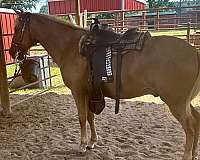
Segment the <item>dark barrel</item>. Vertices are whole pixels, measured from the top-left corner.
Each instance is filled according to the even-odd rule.
[[[22,77],[26,83],[32,83],[38,81],[38,75],[39,67],[39,63],[35,60],[31,59],[27,59],[23,61],[20,65],[20,66]]]

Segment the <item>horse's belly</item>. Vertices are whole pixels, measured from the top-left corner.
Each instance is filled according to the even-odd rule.
[[[148,87],[144,77],[145,75],[141,72],[142,66],[141,68],[140,62],[136,61],[137,57],[134,55],[140,53],[132,53],[124,56],[123,57],[121,75],[121,80],[120,97],[123,99],[132,98],[142,96],[145,94],[144,90]],[[105,84],[104,85],[103,89],[104,93],[107,97],[114,98],[116,94],[116,76],[115,78],[116,72],[114,71],[116,71],[115,67],[113,69],[114,82]],[[113,65],[114,67],[115,65],[115,58],[114,61]]]
[[[145,88],[146,87],[144,87],[139,84],[127,83],[128,84],[123,84],[121,85],[120,98],[123,99],[127,99],[137,97],[144,95],[145,95],[145,91],[144,93]],[[103,88],[103,92],[105,96],[111,98],[115,98],[116,92],[116,88],[115,84],[105,84]]]

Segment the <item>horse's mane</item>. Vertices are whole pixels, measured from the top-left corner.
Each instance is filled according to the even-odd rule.
[[[44,18],[50,21],[59,24],[57,25],[62,25],[66,27],[68,27],[74,30],[78,30],[87,31],[87,30],[81,27],[68,22],[66,22],[62,20],[55,17],[56,16],[42,14],[36,13],[32,13],[32,15],[36,15],[36,16]]]

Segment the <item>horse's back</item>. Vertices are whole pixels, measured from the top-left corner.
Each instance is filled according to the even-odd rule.
[[[170,36],[154,36],[152,37],[151,37],[146,41],[144,49],[147,48],[149,51],[149,49],[153,50],[157,49],[161,52],[170,51],[168,50],[172,51],[173,49],[173,52],[178,51],[175,55],[176,57],[178,54],[182,54],[183,56],[183,52],[187,54],[187,56],[189,56],[195,52],[196,54],[196,50],[195,47],[194,47],[184,40],[176,37]],[[175,54],[173,53],[171,52],[171,54]],[[170,54],[169,52],[168,54]]]

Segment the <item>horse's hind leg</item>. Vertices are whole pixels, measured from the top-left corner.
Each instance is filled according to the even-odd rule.
[[[186,140],[185,149],[184,153],[183,160],[194,160],[193,153],[193,149],[195,138],[195,136],[197,141],[197,132],[195,132],[195,124],[196,120],[193,115],[192,110],[189,103],[187,104],[182,104],[170,106],[170,110],[171,112],[180,123],[182,126],[185,132],[186,136]]]
[[[192,153],[193,159],[197,159],[196,160],[198,159],[198,144],[199,140],[200,126],[200,116],[199,112],[196,111],[192,105],[191,104],[191,108],[192,114],[194,118],[194,127],[195,131],[194,129],[195,132],[194,141]]]
[[[94,113],[92,113],[89,109],[88,112],[88,116],[87,114],[88,117],[87,118],[90,126],[91,132],[91,137],[90,141],[88,145],[89,150],[90,149],[94,148],[94,146],[98,139],[95,126]]]

